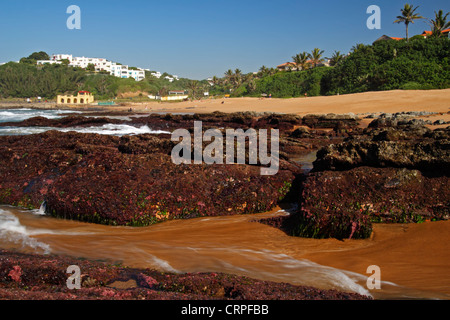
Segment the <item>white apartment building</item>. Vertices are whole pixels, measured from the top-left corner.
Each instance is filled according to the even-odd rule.
[[[145,79],[145,71],[140,69],[138,70],[129,70],[129,77],[131,77],[135,79],[137,81],[141,81]]]
[[[47,60],[38,60],[37,63],[37,65],[53,64],[62,64],[62,62],[61,61]]]
[[[128,66],[115,63],[103,58],[76,57],[66,54],[56,54],[52,56],[52,61],[59,62],[64,59],[69,60],[69,66],[78,67],[85,69],[90,65],[94,65],[96,71],[105,71],[109,73],[114,76],[121,78],[133,78],[137,81],[141,81],[145,79],[145,72],[143,69],[133,70],[129,70]]]
[[[151,73],[151,75],[159,79],[162,75],[159,71],[157,72],[155,72]]]
[[[59,61],[67,59],[69,62],[70,63],[72,62],[73,58],[73,56],[72,55],[64,54],[55,54],[52,56],[52,60],[55,61]]]

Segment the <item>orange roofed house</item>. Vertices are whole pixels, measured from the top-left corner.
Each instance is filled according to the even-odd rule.
[[[429,31],[425,30],[421,35],[425,38],[426,38],[432,35],[432,31]],[[450,32],[450,29],[446,29],[441,31],[442,35],[449,37],[448,36]]]
[[[288,62],[281,64],[277,66],[277,69],[280,71],[297,70],[297,65],[293,62]]]
[[[277,69],[280,71],[287,71],[291,70],[296,71],[299,69],[296,63],[292,62],[287,62],[277,66]],[[330,60],[326,59],[316,65],[318,66],[330,66],[329,61]],[[314,62],[311,60],[307,60],[306,62],[309,66],[310,67],[314,66]]]
[[[404,39],[405,38],[397,37],[392,37],[385,35],[382,36],[376,40],[375,39],[374,43],[379,41],[388,40],[394,40],[399,41]]]

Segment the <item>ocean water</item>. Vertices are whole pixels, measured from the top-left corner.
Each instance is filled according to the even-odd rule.
[[[73,131],[83,133],[92,133],[121,136],[126,135],[133,135],[149,133],[156,134],[169,133],[171,132],[157,130],[153,130],[146,125],[138,127],[125,124],[106,124],[102,126],[80,127],[59,128],[47,127],[24,127],[10,126],[0,127],[0,136],[11,135],[24,135],[37,134],[51,130],[56,130],[62,132],[66,132]],[[26,109],[8,109],[0,110],[0,123],[13,122],[20,122],[35,117],[44,117],[50,119],[58,119],[73,113],[83,114],[81,113],[83,112],[67,110],[38,110],[24,108]]]
[[[0,123],[11,122],[19,122],[34,117],[44,117],[50,119],[58,119],[63,117],[68,114],[82,113],[78,111],[62,110],[50,110],[34,109],[24,108],[22,109],[4,109],[0,110]]]

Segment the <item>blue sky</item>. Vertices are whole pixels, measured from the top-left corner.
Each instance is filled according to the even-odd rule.
[[[407,0],[331,0],[321,1],[277,0],[145,0],[89,0],[46,0],[40,1],[19,0],[15,1],[0,1],[0,62],[15,61],[36,51],[44,51],[51,55],[55,53],[69,53],[75,56],[100,57],[132,66],[151,69],[193,79],[203,79],[215,75],[220,77],[228,69],[240,68],[244,73],[256,71],[263,65],[272,67],[290,60],[294,54],[304,51],[309,52],[317,47],[325,51],[324,55],[329,57],[336,50],[346,53],[357,43],[370,44],[383,34],[401,37],[405,37],[405,26],[392,23]],[[418,12],[425,17],[434,18],[434,11],[442,9],[446,12],[450,11],[450,0],[415,0],[407,2],[419,7]],[[369,30],[365,24],[370,15],[365,12],[370,5],[378,5],[381,9],[381,30]],[[65,12],[70,5],[78,5],[81,10],[81,30],[69,30],[65,24],[70,15]],[[410,26],[410,36],[431,28],[423,21],[419,21]]]

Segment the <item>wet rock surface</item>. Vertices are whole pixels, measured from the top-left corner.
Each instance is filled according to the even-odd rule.
[[[419,126],[410,126],[381,129],[375,128],[365,130],[363,135],[355,135],[338,144],[331,144],[320,149],[312,171],[305,176],[298,193],[299,211],[287,218],[270,220],[264,222],[278,227],[292,235],[317,238],[369,238],[372,232],[372,223],[380,222],[387,223],[420,223],[426,221],[446,220],[450,218],[450,155],[449,128],[432,130]]]
[[[94,134],[86,134],[71,132],[65,133],[50,131],[38,135],[11,137],[0,137],[0,174],[3,178],[0,184],[0,202],[28,208],[38,208],[42,202],[46,201],[48,214],[58,217],[105,224],[141,226],[171,219],[188,218],[210,215],[222,215],[260,212],[270,210],[288,192],[295,175],[290,171],[282,168],[275,176],[261,176],[259,166],[226,164],[222,165],[191,165],[187,164],[175,165],[169,155],[173,142],[166,136],[155,137],[150,135],[117,137]]]
[[[298,203],[299,211],[288,218],[271,222],[295,235],[310,237],[364,238],[370,237],[372,222],[413,222],[448,219],[449,205],[449,192],[450,128],[431,130],[412,117],[426,115],[421,113],[382,114],[365,129],[359,127],[359,118],[354,115],[313,115],[303,116],[250,112],[228,113],[215,112],[210,114],[173,114],[129,115],[129,120],[108,118],[108,113],[94,117],[71,116],[59,119],[32,118],[15,126],[35,125],[62,127],[102,125],[106,123],[125,124],[136,126],[147,125],[154,130],[186,129],[193,134],[194,121],[201,121],[203,132],[211,127],[224,133],[226,129],[278,129],[280,133],[280,172],[272,177],[260,176],[260,165],[173,165],[169,155],[175,144],[168,134],[155,135],[151,134],[118,137],[89,134],[48,132],[27,137],[1,137],[1,165],[0,202],[33,208],[46,201],[49,214],[59,217],[99,223],[141,226],[176,218],[188,218],[209,215],[251,213],[269,210],[283,199]],[[303,170],[293,159],[319,149],[312,173]],[[246,164],[249,156],[246,152]]]
[[[371,131],[366,137],[358,139],[349,139],[340,144],[333,144],[319,150],[314,167],[316,171],[331,170],[345,170],[360,166],[383,167],[393,167],[414,169],[418,169],[424,171],[437,171],[442,174],[449,175],[450,171],[450,130],[447,129],[432,131],[424,127],[413,127],[406,130],[398,129],[389,129],[380,131],[376,130]]]
[[[251,278],[220,273],[193,273],[183,274],[163,273],[155,270],[130,268],[119,265],[51,255],[42,256],[18,253],[4,250],[0,250],[0,299],[11,300],[162,300],[310,300],[368,300],[368,297],[353,293],[346,293],[333,290],[323,290],[310,287],[256,280]],[[77,290],[71,290],[67,288],[67,280],[70,275],[66,273],[67,268],[72,265],[79,266],[81,273],[81,288]]]
[[[175,144],[168,134],[154,135],[114,136],[52,131],[30,136],[0,136],[0,203],[29,208],[38,208],[45,200],[48,213],[56,217],[104,224],[142,226],[173,219],[192,218],[201,216],[255,213],[269,210],[282,201],[295,202],[299,206],[291,215],[262,220],[295,236],[319,238],[357,239],[370,237],[373,223],[413,223],[449,219],[449,129],[430,130],[418,122],[405,119],[403,115],[378,117],[366,130],[359,127],[359,119],[352,115],[315,115],[300,117],[295,115],[259,114],[248,112],[229,114],[217,112],[203,115],[128,115],[131,120],[109,118],[107,114],[96,117],[71,116],[59,119],[34,118],[18,123],[0,124],[4,126],[83,127],[110,124],[147,125],[154,130],[188,129],[192,134],[194,121],[202,121],[203,131],[212,128],[269,129],[280,129],[280,171],[274,176],[260,176],[261,165],[174,165],[169,155]],[[248,278],[214,273],[190,274],[164,274],[150,270],[140,270],[62,257],[29,255],[0,251],[0,298],[9,299],[314,299],[367,299],[359,295],[253,280]],[[78,264],[84,273],[81,290],[71,291],[65,287],[67,265]],[[319,149],[313,170],[304,172],[292,158]]]

